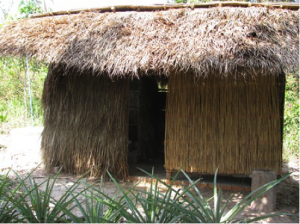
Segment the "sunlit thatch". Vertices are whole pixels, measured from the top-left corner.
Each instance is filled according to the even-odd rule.
[[[282,163],[282,145],[283,93],[285,85],[284,76],[275,77],[270,75],[254,77],[249,77],[238,76],[225,78],[213,75],[207,78],[196,78],[191,74],[178,74],[169,76],[169,88],[166,113],[166,129],[165,148],[167,156],[165,166],[167,170],[173,171],[182,166],[186,171],[190,172],[214,174],[215,170],[219,167],[218,173],[230,175],[235,174],[250,175],[254,169],[260,169],[281,171]]]
[[[126,180],[128,174],[127,159],[129,77],[139,77],[143,75],[169,76],[169,92],[167,97],[165,153],[167,158],[165,166],[167,170],[176,170],[179,166],[187,165],[184,169],[191,172],[213,173],[216,167],[220,164],[220,172],[226,174],[249,174],[251,170],[259,168],[280,170],[281,159],[284,82],[284,72],[298,69],[299,57],[299,12],[291,9],[262,7],[246,7],[249,3],[234,5],[244,7],[218,7],[210,8],[192,7],[166,10],[166,6],[151,7],[162,11],[151,11],[146,7],[142,11],[137,7],[110,12],[110,8],[103,10],[76,12],[66,15],[45,16],[17,21],[4,26],[0,31],[0,54],[6,56],[28,56],[51,64],[44,90],[43,103],[45,114],[42,147],[44,162],[49,170],[56,166],[64,166],[65,171],[72,173],[83,173],[92,167],[92,175],[104,175],[107,170],[116,176]],[[146,130],[151,119],[139,115],[139,119],[148,119],[139,130]],[[144,139],[151,134],[144,133]]]
[[[42,135],[42,157],[47,170],[50,171],[54,167],[62,167],[64,172],[75,174],[82,174],[90,170],[90,176],[106,176],[107,170],[117,178],[126,179],[128,175],[127,155],[128,151],[128,119],[129,79],[124,79],[110,80],[106,75],[94,76],[88,71],[80,75],[76,69],[70,70],[66,76],[62,67],[58,66],[54,69],[53,66],[50,66],[43,93],[44,123],[44,129]]]
[[[68,67],[77,67],[82,71],[90,69],[98,73],[105,72],[110,76],[123,76],[127,74],[134,76],[155,72],[159,75],[168,75],[173,71],[188,71],[200,75],[218,74],[226,76],[230,74],[271,74],[276,75],[288,68],[297,68],[299,53],[299,12],[285,9],[275,9],[259,7],[238,8],[234,7],[214,7],[216,8],[184,9],[175,9],[166,11],[144,12],[120,12],[110,13],[84,12],[77,14],[52,16],[17,21],[5,26],[0,33],[0,55],[27,55],[48,62],[63,63]]]

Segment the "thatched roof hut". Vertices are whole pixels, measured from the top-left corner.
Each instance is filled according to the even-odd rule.
[[[223,166],[223,172],[227,174],[238,173],[247,174],[254,168],[265,168],[280,169],[282,144],[272,149],[272,153],[263,156],[275,156],[276,166],[264,159],[262,167],[252,166],[253,161],[260,157],[259,151],[266,150],[264,145],[254,144],[256,157],[246,152],[252,148],[243,149],[246,143],[241,135],[249,136],[247,140],[259,141],[257,136],[264,136],[269,145],[276,137],[281,141],[282,132],[283,100],[282,86],[285,72],[298,69],[299,59],[299,18],[298,5],[251,5],[247,3],[226,2],[194,5],[156,6],[151,7],[139,6],[124,6],[81,11],[61,12],[38,15],[6,25],[0,30],[0,54],[6,56],[27,56],[51,64],[44,92],[45,128],[43,139],[45,158],[49,167],[62,163],[68,171],[82,172],[87,169],[89,163],[97,167],[97,175],[109,170],[122,177],[126,176],[126,157],[127,118],[128,114],[126,103],[120,106],[119,102],[128,102],[128,78],[154,76],[170,77],[166,117],[166,169],[172,170],[186,162],[192,154],[196,166],[202,155],[208,162],[209,153],[191,154],[187,158],[179,158],[175,161],[168,161],[169,153],[182,152],[189,147],[206,150],[214,155],[214,166],[207,168],[186,168],[187,171],[210,173],[220,161],[224,144],[234,138],[243,139],[243,144],[230,145],[226,154],[226,161],[241,161],[246,168],[239,172],[238,162],[234,162],[235,168]],[[208,123],[200,123],[191,129],[179,128],[184,134],[176,130],[186,123],[176,122],[183,113],[185,117],[196,117],[192,114],[200,113]],[[267,117],[278,117],[267,121],[263,127],[258,123],[240,121],[236,123],[242,110],[253,112],[242,114],[247,117],[267,112]],[[239,103],[229,105],[240,109],[232,109],[221,112],[211,120],[207,119],[210,111],[203,112],[204,104],[206,109],[209,104],[196,102],[209,102],[218,96],[218,100],[209,110],[220,110],[235,98]],[[110,150],[115,154],[111,157],[101,157],[101,150]],[[226,88],[240,83],[238,94],[232,94],[236,89]],[[69,155],[74,155],[68,166],[62,161]],[[115,158],[121,158],[125,161],[119,166],[115,166]],[[223,129],[210,124],[221,120]],[[192,89],[200,84],[212,89]],[[101,98],[103,107],[92,106]],[[177,139],[182,139],[177,145],[168,144]],[[119,142],[111,147],[112,140],[117,138]],[[213,147],[206,145],[207,141],[215,142]],[[237,99],[242,94],[246,104]],[[199,131],[209,137],[199,138]],[[79,155],[81,151],[89,152],[85,156]],[[225,89],[215,88],[222,83]],[[250,83],[258,83],[251,90]],[[238,118],[227,119],[230,114]],[[254,103],[252,110],[247,103]],[[274,128],[277,133],[268,134]],[[182,107],[183,101],[186,109],[177,109]],[[198,124],[196,120],[189,120],[194,124]],[[197,146],[195,139],[202,142]],[[265,111],[261,105],[268,105]],[[229,125],[232,132],[226,132]],[[91,88],[93,92],[106,91],[101,93],[93,94]],[[179,103],[180,93],[183,99]],[[269,83],[267,89],[263,85]],[[80,103],[75,100],[80,97]],[[186,86],[181,88],[179,83]],[[202,105],[195,109],[197,104]],[[257,97],[261,100],[258,104]],[[90,89],[85,85],[91,85]]]
[[[82,71],[90,69],[97,73],[107,72],[109,76],[123,76],[127,74],[137,76],[141,73],[147,74],[154,71],[157,75],[168,75],[173,71],[193,71],[197,76],[215,74],[225,75],[240,73],[255,75],[258,71],[267,74],[279,74],[284,69],[298,65],[298,11],[260,7],[239,8],[235,7],[216,7],[212,8],[181,9],[164,11],[144,12],[131,11],[127,12],[99,13],[93,10],[69,15],[46,16],[46,17],[27,19],[14,22],[3,28],[0,37],[1,55],[24,55],[55,64],[63,63],[68,67],[78,67]]]

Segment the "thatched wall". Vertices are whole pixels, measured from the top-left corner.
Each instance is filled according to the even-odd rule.
[[[284,79],[271,76],[244,77],[240,76],[223,78],[216,76],[211,76],[207,78],[197,78],[190,74],[170,75],[169,80],[169,91],[167,97],[166,130],[165,148],[166,152],[166,170],[176,170],[182,166],[186,171],[213,174],[218,166],[220,174],[249,174],[255,169],[270,169],[280,171],[282,159],[282,96],[282,84],[284,86]]]
[[[128,175],[127,155],[128,151],[128,137],[129,79],[120,79],[112,80],[107,77],[107,75],[95,76],[90,72],[80,74],[75,70],[70,70],[63,72],[62,66],[54,68],[50,66],[48,75],[45,83],[43,95],[44,119],[44,130],[42,136],[42,155],[45,166],[49,170],[57,166],[63,166],[63,171],[68,173],[77,174],[81,174],[91,169],[91,175],[96,176],[105,175],[107,170],[112,173],[115,177],[125,179]]]

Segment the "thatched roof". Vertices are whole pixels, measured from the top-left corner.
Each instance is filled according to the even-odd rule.
[[[75,66],[81,70],[91,69],[95,72],[105,72],[111,76],[133,75],[155,73],[159,75],[168,75],[174,71],[191,71],[198,75],[220,74],[224,75],[231,74],[270,74],[277,75],[284,70],[297,69],[299,61],[299,11],[278,8],[258,7],[224,7],[202,8],[193,7],[191,8],[174,9],[159,11],[148,11],[102,12],[91,10],[75,14],[45,16],[16,21],[5,26],[0,30],[0,54],[5,55],[30,56],[42,61],[55,64],[63,64],[68,68]]]

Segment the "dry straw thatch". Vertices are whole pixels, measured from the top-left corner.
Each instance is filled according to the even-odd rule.
[[[90,69],[98,73],[106,72],[110,77],[117,76],[147,74],[154,72],[158,75],[168,75],[175,71],[186,72],[192,72],[198,76],[213,74],[218,74],[226,76],[230,74],[268,74],[277,75],[284,70],[298,67],[299,47],[299,12],[287,9],[263,7],[224,7],[200,8],[196,5],[190,8],[172,9],[165,11],[147,11],[141,12],[125,10],[139,10],[144,8],[124,7],[125,12],[112,12],[100,13],[96,10],[85,11],[77,14],[50,16],[28,19],[14,22],[3,27],[0,31],[0,55],[17,55],[34,57],[39,60],[57,64],[64,63],[67,68],[77,67],[82,71]],[[148,10],[156,10],[156,7],[148,8],[143,7]],[[162,9],[169,9],[165,6],[158,6]],[[235,6],[250,6],[240,4]]]
[[[166,168],[170,170],[176,169],[187,161],[185,169],[192,172],[213,173],[217,165],[221,164],[220,172],[228,174],[237,173],[249,174],[256,165],[262,165],[266,168],[279,170],[281,161],[282,113],[281,105],[283,93],[278,90],[278,79],[283,72],[298,69],[299,57],[299,17],[298,6],[248,7],[250,3],[221,3],[232,7],[219,7],[207,8],[209,4],[195,5],[191,6],[123,7],[90,10],[82,12],[55,13],[59,15],[38,15],[34,18],[16,21],[6,25],[0,31],[0,54],[6,56],[28,56],[51,64],[44,90],[43,101],[45,113],[45,126],[42,143],[44,161],[48,169],[63,165],[66,172],[82,173],[92,167],[94,176],[103,175],[107,169],[116,176],[124,179],[128,176],[127,161],[128,114],[129,80],[123,76],[136,77],[147,75],[170,76],[166,123]],[[220,3],[209,3],[213,6]]]
[[[77,9],[65,11],[60,11],[43,13],[31,15],[31,18],[37,18],[41,17],[58,15],[75,14],[79,13],[83,11],[105,12],[111,12],[134,11],[159,11],[173,9],[192,9],[199,8],[222,7],[226,6],[237,7],[249,7],[253,6],[260,7],[276,8],[298,10],[300,5],[296,3],[284,2],[272,2],[258,3],[250,2],[228,1],[214,1],[212,2],[201,3],[193,4],[163,4],[153,5],[120,5],[109,7],[110,6],[105,7],[89,9]]]
[[[165,148],[167,157],[165,166],[168,171],[176,170],[183,165],[186,171],[193,172],[213,174],[219,165],[219,174],[251,174],[254,169],[264,169],[281,171],[282,153],[282,99],[285,95],[281,92],[285,85],[284,78],[271,76],[245,77],[240,76],[223,78],[218,76],[203,77],[197,78],[190,74],[182,74],[169,76],[167,104]]]
[[[127,162],[128,146],[128,118],[129,96],[129,79],[110,80],[107,75],[99,76],[92,76],[90,71],[80,75],[76,69],[69,70],[68,75],[64,75],[64,71],[62,67],[58,66],[50,66],[49,72],[45,83],[43,95],[44,119],[44,130],[42,134],[42,157],[47,170],[51,170],[53,167],[62,166],[64,172],[75,174],[81,174],[91,170],[91,176],[105,176],[107,170],[117,178],[126,179],[128,176],[128,166]]]

